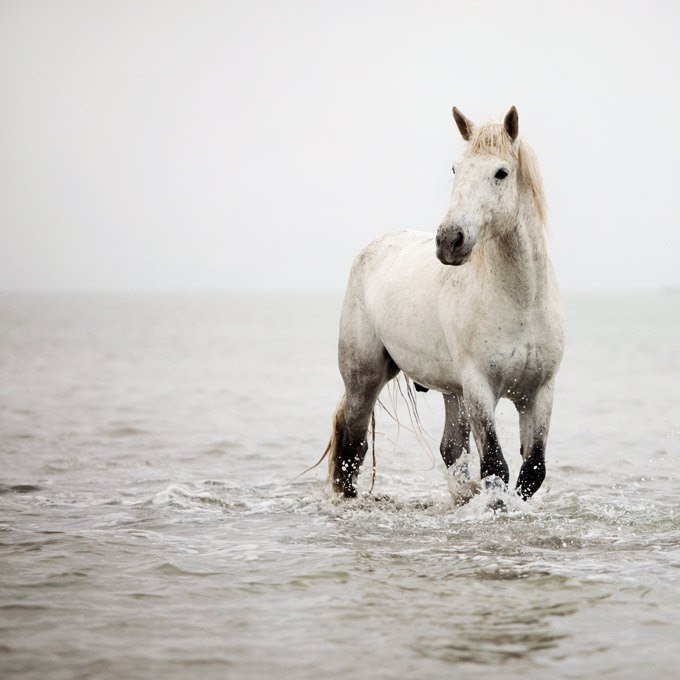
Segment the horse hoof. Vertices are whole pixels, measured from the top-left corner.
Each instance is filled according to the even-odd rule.
[[[492,495],[486,507],[489,510],[495,513],[507,511],[507,506],[504,500],[499,495],[507,492],[507,486],[503,480],[495,475],[491,475],[482,480],[483,487],[486,493]]]
[[[494,475],[490,475],[482,480],[482,484],[485,491],[490,492],[507,492],[507,486],[503,480],[499,477]]]
[[[494,513],[507,512],[507,505],[503,500],[499,498],[495,498],[487,504],[486,508]]]

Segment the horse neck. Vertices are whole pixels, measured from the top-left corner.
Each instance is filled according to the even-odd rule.
[[[540,302],[546,292],[546,283],[548,264],[545,236],[545,229],[532,198],[524,196],[520,203],[520,208],[516,227],[483,243],[478,256],[480,274],[485,282],[493,287],[495,296],[499,293],[519,307],[526,308]]]

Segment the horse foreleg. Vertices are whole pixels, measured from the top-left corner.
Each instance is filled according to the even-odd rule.
[[[525,500],[529,498],[540,488],[546,476],[545,457],[546,445],[552,408],[554,386],[552,381],[543,386],[529,403],[520,409],[520,433],[523,462],[519,474],[516,486],[517,493]]]
[[[464,401],[465,409],[471,424],[473,436],[480,456],[480,470],[482,480],[494,476],[499,478],[507,485],[509,481],[509,471],[507,463],[504,459],[495,428],[495,408],[498,402],[491,389],[484,379],[479,376],[471,375],[464,383]]]

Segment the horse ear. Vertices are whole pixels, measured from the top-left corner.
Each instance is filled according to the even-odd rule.
[[[518,114],[516,107],[512,106],[506,115],[504,119],[504,128],[510,137],[513,142],[517,139],[519,131],[519,127]]]
[[[474,124],[454,106],[452,111],[453,113],[453,117],[459,130],[461,135],[465,141],[469,141],[474,129]]]

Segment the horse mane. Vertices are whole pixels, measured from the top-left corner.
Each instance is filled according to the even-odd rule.
[[[545,228],[547,224],[547,205],[539,163],[537,157],[529,145],[521,137],[518,143],[513,143],[501,122],[489,122],[474,128],[468,146],[470,153],[477,154],[492,155],[517,162],[520,182],[531,192],[539,219]]]

